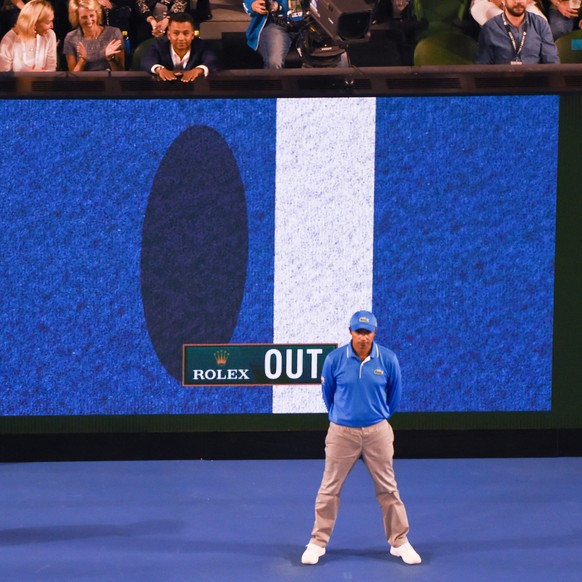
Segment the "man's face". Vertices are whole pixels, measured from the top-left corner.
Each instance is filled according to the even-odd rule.
[[[354,348],[357,352],[363,352],[367,353],[370,351],[376,334],[375,333],[364,329],[360,329],[355,331],[350,329],[350,333],[352,338],[352,344]]]
[[[527,0],[505,0],[505,5],[508,13],[514,16],[518,17],[523,15],[526,9],[528,2]]]
[[[184,53],[188,51],[194,39],[195,35],[194,28],[190,22],[171,22],[167,32],[168,38],[174,50],[174,51]]]

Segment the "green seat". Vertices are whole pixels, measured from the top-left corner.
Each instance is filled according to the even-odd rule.
[[[469,0],[411,0],[411,9],[412,15],[416,17],[419,22],[423,22],[427,25],[419,31],[419,37],[425,37],[437,34],[449,32],[452,33],[460,31],[459,25],[462,23],[468,11]]]
[[[576,30],[557,39],[555,42],[560,58],[561,63],[567,64],[570,63],[582,63],[582,30]]]
[[[156,38],[153,37],[144,41],[138,45],[133,53],[131,64],[131,71],[137,71],[141,70],[140,66],[142,57],[145,53],[150,45]]]
[[[470,37],[460,33],[449,33],[445,32],[432,35],[419,41],[416,46],[414,54],[414,65],[418,66],[435,65],[451,65],[474,64],[476,59],[477,49],[478,43]]]

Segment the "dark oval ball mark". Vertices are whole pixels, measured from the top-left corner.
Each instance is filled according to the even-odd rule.
[[[164,157],[154,180],[145,215],[142,236],[141,265],[141,289],[145,318],[150,338],[160,361],[169,373],[182,382],[182,345],[190,343],[228,343],[236,326],[245,286],[248,256],[248,225],[245,192],[235,158],[222,136],[207,126],[195,126],[184,131],[172,144]]]

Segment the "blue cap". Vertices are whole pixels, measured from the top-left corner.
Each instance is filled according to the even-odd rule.
[[[357,311],[352,317],[350,321],[350,328],[352,331],[356,331],[360,329],[364,329],[371,332],[375,332],[377,327],[377,321],[375,316],[371,312],[367,311]]]

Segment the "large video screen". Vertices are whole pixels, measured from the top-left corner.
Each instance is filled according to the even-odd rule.
[[[183,344],[275,344],[346,343],[351,313],[372,308],[379,321],[377,340],[397,353],[402,368],[404,392],[401,412],[543,412],[552,410],[552,346],[559,97],[555,96],[492,97],[175,100],[6,100],[0,102],[2,203],[0,207],[0,416],[135,415],[323,413],[320,386],[183,386],[180,370]]]

